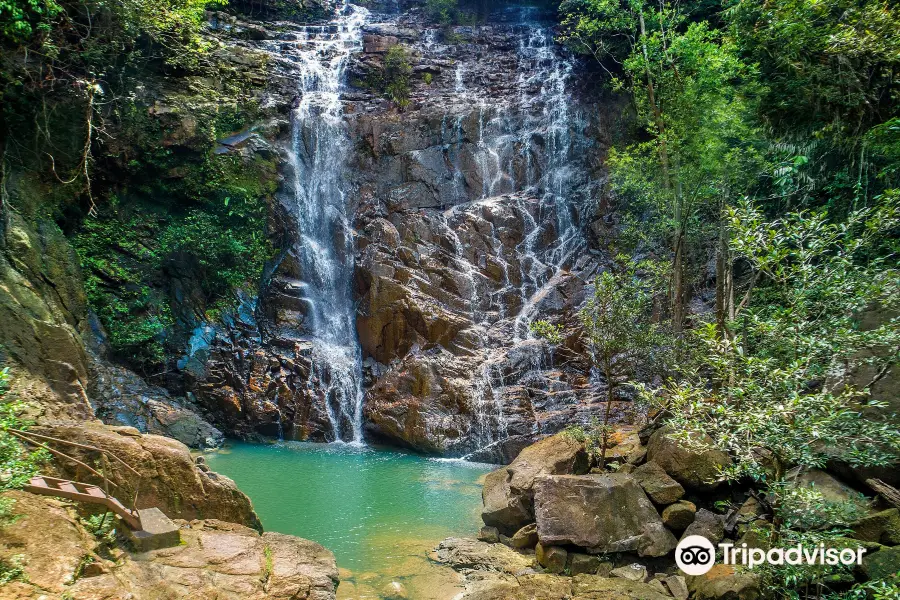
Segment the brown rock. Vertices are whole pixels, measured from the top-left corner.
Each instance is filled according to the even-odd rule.
[[[760,596],[759,581],[757,576],[746,572],[737,573],[733,565],[715,564],[710,571],[703,575],[689,578],[688,587],[696,600],[757,600]]]
[[[482,518],[485,524],[495,526],[502,531],[509,532],[515,531],[534,519],[533,490],[535,478],[540,475],[551,474],[574,474],[586,472],[588,466],[587,455],[582,444],[564,433],[561,433],[544,439],[524,449],[510,465],[493,472],[486,477],[482,493],[483,503]]]
[[[662,428],[654,433],[650,438],[648,445],[647,460],[656,462],[671,477],[688,489],[698,491],[708,491],[716,488],[721,480],[720,469],[731,464],[731,459],[724,453],[717,449],[696,450],[684,446],[667,435],[667,428]],[[713,441],[704,435],[700,442],[707,443]]]
[[[569,574],[573,576],[580,574],[596,574],[604,561],[600,557],[596,556],[579,553],[569,553],[567,569]]]
[[[682,497],[685,492],[684,488],[676,481],[667,475],[665,471],[655,462],[648,462],[634,469],[633,475],[650,498],[657,504],[665,505],[673,503]]]
[[[551,573],[559,574],[565,571],[568,558],[568,554],[566,550],[557,546],[549,546],[539,543],[536,547],[535,556],[538,563]]]
[[[696,514],[694,520],[685,530],[681,539],[683,539],[691,535],[699,535],[705,537],[715,545],[719,543],[724,537],[724,528],[725,520],[724,516],[712,512],[705,509],[700,509]]]
[[[538,535],[542,544],[570,544],[583,547],[597,553],[636,551],[640,556],[664,556],[676,546],[676,539],[664,526],[654,507],[632,476],[624,474],[574,476],[564,475],[538,477],[535,481],[535,511]]]
[[[532,566],[532,558],[524,555],[501,544],[491,544],[467,538],[447,538],[440,543],[433,553],[429,553],[432,559],[450,566],[457,570],[466,569],[472,569],[482,571],[494,571],[515,574]]]
[[[682,532],[694,521],[696,510],[696,506],[692,503],[687,501],[681,500],[665,508],[661,515],[664,525],[675,532]]]
[[[498,529],[495,527],[488,526],[484,526],[480,528],[477,539],[489,543],[498,543],[500,540],[500,535]]]
[[[647,570],[645,566],[634,562],[633,564],[627,565],[613,569],[610,576],[622,578],[637,582],[644,582],[647,580],[648,574]]]
[[[242,493],[231,479],[213,472],[203,472],[194,462],[187,447],[178,441],[155,435],[134,435],[132,428],[125,428],[125,435],[120,435],[117,428],[101,425],[73,424],[59,424],[52,427],[38,427],[35,432],[78,443],[102,448],[113,453],[140,473],[137,508],[157,507],[170,518],[216,518],[261,529],[261,525],[248,497]],[[116,462],[111,460],[107,471],[112,481],[119,486],[116,493],[119,500],[128,504],[137,484],[134,475]],[[58,461],[54,463],[58,476],[83,482],[102,484],[73,464]],[[95,460],[95,452],[72,447],[66,451],[89,465]]]
[[[538,542],[538,538],[536,524],[532,523],[522,528],[513,535],[512,537],[508,538],[508,544],[511,548],[520,549],[533,548]]]
[[[96,542],[68,513],[63,502],[19,491],[9,491],[1,496],[12,500],[11,513],[19,516],[16,521],[4,527],[0,536],[0,559],[9,562],[17,555],[24,555],[27,559],[24,563],[24,572],[30,584],[51,592],[62,593],[67,583],[73,579],[84,556],[100,561],[94,553]]]

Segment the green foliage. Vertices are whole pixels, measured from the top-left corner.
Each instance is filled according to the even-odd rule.
[[[35,32],[49,30],[53,19],[62,12],[63,8],[55,0],[0,0],[0,36],[7,41],[24,41],[31,37]]]
[[[455,21],[458,10],[458,0],[426,0],[425,7],[425,11],[428,18],[433,22],[446,25],[452,24]]]
[[[767,83],[761,107],[762,114],[778,131],[793,136],[799,133],[830,139],[838,143],[858,137],[870,127],[886,120],[895,108],[900,92],[900,83],[894,75],[900,67],[900,13],[895,5],[879,0],[785,0],[775,3],[758,0],[735,0],[727,4],[727,15],[734,37],[749,60],[760,65],[761,76]]]
[[[892,465],[900,453],[900,433],[890,420],[867,418],[865,413],[885,408],[868,397],[867,385],[825,383],[827,378],[838,378],[865,364],[878,371],[896,361],[900,340],[900,319],[893,317],[873,327],[860,327],[861,314],[875,307],[889,315],[900,306],[900,272],[869,253],[873,243],[897,230],[900,214],[896,200],[888,200],[876,207],[856,211],[843,223],[829,224],[824,214],[795,213],[773,222],[765,221],[758,209],[747,203],[729,213],[733,251],[750,263],[766,284],[755,301],[727,327],[735,334],[721,337],[712,324],[698,327],[694,341],[704,361],[704,372],[697,372],[667,389],[674,426],[687,440],[688,432],[705,432],[737,459],[727,475],[733,478],[749,475],[760,480],[779,482],[791,466],[822,467],[832,457],[856,466]]]
[[[409,51],[401,45],[395,45],[386,52],[382,69],[381,82],[383,94],[401,107],[406,107],[409,103],[411,67],[409,60]]]
[[[425,7],[425,13],[429,21],[445,26],[456,25],[470,25],[475,23],[477,18],[476,14],[460,7],[460,0],[426,0]]]
[[[553,345],[561,344],[564,339],[563,335],[564,331],[564,327],[560,324],[553,324],[544,320],[536,320],[529,324],[529,330],[538,337],[546,340]]]
[[[22,419],[21,415],[26,408],[25,404],[14,399],[10,399],[8,394],[9,378],[9,368],[3,368],[0,372],[0,492],[8,490],[19,489],[25,485],[38,471],[41,465],[45,463],[49,457],[45,450],[32,451],[8,430],[25,430],[31,423]],[[7,520],[9,504],[4,507]]]
[[[26,581],[26,576],[24,571],[25,557],[21,554],[17,554],[6,560],[0,560],[0,586],[15,581]]]

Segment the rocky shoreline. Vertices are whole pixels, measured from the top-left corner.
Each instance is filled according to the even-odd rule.
[[[466,579],[463,598],[480,600],[529,597],[546,599],[687,600],[753,600],[770,597],[761,587],[758,575],[744,568],[718,563],[702,576],[686,576],[675,564],[673,551],[679,539],[700,534],[714,544],[725,542],[768,550],[774,544],[763,535],[771,525],[771,516],[761,502],[739,489],[724,490],[715,474],[730,461],[724,454],[690,450],[667,436],[663,428],[646,437],[644,446],[635,431],[622,429],[612,455],[623,462],[616,473],[592,469],[584,445],[565,432],[551,436],[527,448],[509,465],[488,474],[484,485],[482,518],[485,524],[476,538],[451,538],[443,541],[431,555],[433,559],[454,568]],[[864,497],[823,470],[800,473],[792,485],[823,491],[830,500],[858,500],[866,514],[851,526],[843,547],[865,548],[865,557],[853,575],[860,581],[884,577],[900,568],[900,512]],[[729,498],[729,512],[721,515],[714,501]]]

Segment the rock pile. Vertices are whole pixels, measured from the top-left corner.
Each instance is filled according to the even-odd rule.
[[[665,428],[650,435],[647,447],[629,445],[632,433],[623,427],[611,438],[624,441],[618,453],[627,455],[617,472],[589,471],[589,459],[582,444],[565,431],[525,448],[513,463],[489,474],[484,482],[482,518],[485,524],[476,540],[448,539],[440,545],[433,556],[466,575],[466,598],[502,598],[532,595],[543,598],[595,598],[753,600],[763,597],[756,574],[719,563],[703,576],[687,576],[675,566],[673,551],[679,539],[698,534],[717,544],[724,541],[767,549],[769,544],[760,533],[771,527],[767,510],[753,495],[741,503],[739,490],[726,490],[719,473],[731,463],[724,453],[692,448],[674,438]],[[812,470],[798,477],[793,485],[823,490],[831,500],[854,500],[867,515],[852,525],[854,539],[846,539],[846,547],[864,546],[868,553],[856,575],[862,579],[881,577],[898,568],[900,519],[897,508],[873,511],[862,496],[823,471]],[[734,507],[726,516],[711,508],[717,499],[729,499]]]

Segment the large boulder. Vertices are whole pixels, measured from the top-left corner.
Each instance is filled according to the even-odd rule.
[[[692,535],[698,535],[704,537],[714,544],[718,544],[723,539],[725,531],[725,517],[705,509],[700,509],[696,514],[692,523],[685,529],[681,539],[685,538]]]
[[[524,449],[512,463],[487,475],[482,492],[483,503],[482,518],[486,525],[494,526],[510,536],[526,524],[534,520],[533,489],[535,478],[541,475],[576,474],[586,473],[589,465],[588,457],[583,444],[565,433],[561,433],[544,439]]]
[[[113,454],[136,470],[139,478],[115,460],[110,460],[106,469],[109,478],[116,486],[116,497],[127,504],[137,490],[137,508],[157,507],[171,518],[194,519],[214,518],[261,529],[261,525],[249,499],[231,479],[211,471],[199,469],[185,445],[173,439],[155,435],[145,435],[130,427],[113,427],[101,425],[67,423],[34,428],[34,432],[79,444],[103,449]],[[56,459],[53,465],[58,476],[88,483],[103,483],[74,463]],[[64,452],[88,464],[92,464],[98,459],[97,452],[78,447],[66,446]]]
[[[300,598],[311,600],[334,600],[338,577],[335,559],[332,553],[314,542],[278,533],[261,534],[245,526],[213,520],[179,521],[181,545],[133,555],[117,545],[101,552],[97,541],[75,517],[73,507],[55,499],[16,491],[3,494],[4,498],[13,500],[12,511],[18,518],[4,529],[0,541],[0,560],[11,564],[21,559],[24,578],[3,585],[0,597],[33,600],[49,598],[156,600],[160,598],[216,598],[222,600],[286,600]]]
[[[670,476],[689,490],[702,492],[714,490],[721,481],[720,471],[731,464],[731,459],[724,452],[710,447],[705,449],[690,448],[669,436],[668,427],[657,430],[650,438],[648,445],[647,460],[656,462]],[[703,444],[711,444],[712,440],[704,434],[698,441]]]
[[[576,476],[564,475],[538,477],[534,484],[535,512],[539,538],[542,544],[570,544],[583,547],[594,553],[635,552],[642,556],[663,556],[675,548],[676,539],[664,526],[652,503],[631,475],[618,474]]]

